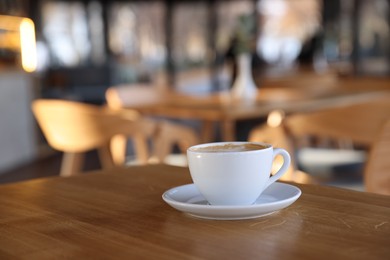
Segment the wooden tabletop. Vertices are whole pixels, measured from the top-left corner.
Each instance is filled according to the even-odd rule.
[[[321,186],[294,184],[302,190],[303,194],[294,204],[274,214],[256,219],[231,221],[207,220],[191,217],[170,207],[161,198],[163,192],[173,187],[191,182],[187,168],[159,165],[116,169],[106,172],[96,172],[69,178],[50,178],[0,186],[0,259],[19,257],[29,259],[54,259],[58,258],[81,259],[337,259],[389,259],[390,253],[390,197]]]
[[[165,95],[161,95],[161,100],[145,105],[128,107],[137,110],[145,115],[154,116],[160,116],[172,118],[189,119],[199,120],[203,123],[201,136],[203,142],[209,142],[215,140],[215,134],[211,124],[218,123],[221,125],[221,132],[223,141],[232,141],[236,139],[235,126],[235,121],[242,120],[265,118],[271,111],[278,110],[282,110],[287,114],[297,112],[313,111],[326,108],[358,103],[377,98],[390,97],[390,89],[357,89],[344,87],[339,89],[335,87],[322,90],[314,88],[310,90],[302,88],[260,88],[255,100],[235,100],[231,98],[228,92],[224,92],[212,94],[205,96],[192,96],[175,93],[165,93]]]
[[[227,119],[234,120],[257,118],[261,116],[266,116],[270,112],[276,109],[283,110],[288,113],[297,111],[301,112],[307,110],[315,110],[329,107],[342,106],[346,104],[362,102],[374,98],[385,96],[390,96],[390,90],[354,91],[355,90],[336,89],[320,92],[299,89],[277,88],[264,88],[258,90],[256,99],[252,100],[234,100],[228,92],[223,92],[201,96],[193,96],[176,93],[169,93],[163,96],[155,103],[148,103],[147,105],[131,106],[130,108],[139,110],[143,114],[164,116],[176,118],[184,118],[219,121]]]

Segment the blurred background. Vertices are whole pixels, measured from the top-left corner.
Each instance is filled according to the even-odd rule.
[[[288,80],[305,76],[332,75],[336,77],[365,77],[388,78],[390,74],[390,16],[388,0],[213,0],[206,1],[174,0],[135,1],[81,0],[62,1],[52,0],[0,0],[0,176],[7,176],[32,162],[50,157],[53,153],[44,140],[31,114],[31,100],[38,98],[63,98],[101,105],[105,102],[104,93],[109,86],[138,82],[162,84],[181,92],[199,95],[229,89],[235,76],[234,51],[240,38],[239,21],[244,21],[244,26],[248,26],[253,34],[251,45],[253,77],[258,87],[293,83]],[[49,164],[43,164],[39,171],[44,171]]]

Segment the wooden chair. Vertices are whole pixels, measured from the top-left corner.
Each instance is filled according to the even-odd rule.
[[[42,131],[49,144],[54,148],[64,153],[60,174],[62,176],[68,176],[80,173],[82,165],[84,152],[97,148],[102,165],[105,169],[124,162],[124,161],[114,161],[111,152],[110,142],[114,136],[121,135],[134,140],[135,144],[137,159],[143,164],[147,163],[152,154],[147,147],[147,143],[148,139],[152,139],[157,140],[160,150],[164,150],[165,140],[161,140],[163,134],[170,130],[170,135],[165,139],[172,140],[172,135],[176,129],[169,125],[142,118],[139,114],[134,111],[113,111],[107,108],[70,101],[62,100],[47,100],[41,99],[33,101],[32,108],[33,112]],[[188,136],[188,140],[183,141],[183,145],[187,146],[192,145],[192,136]],[[158,158],[163,157],[159,153]]]
[[[284,176],[279,180],[285,181],[289,181],[308,184],[306,183],[315,184],[319,182],[317,180],[306,173],[297,169],[296,163],[295,159],[292,145],[283,128],[281,125],[273,126],[268,124],[264,124],[255,128],[251,131],[249,135],[248,140],[254,142],[264,142],[273,144],[274,147],[284,148],[289,152],[292,157],[291,164],[288,170]],[[281,166],[283,162],[281,157],[276,157],[275,161],[273,166],[274,172]]]
[[[149,84],[133,84],[129,85],[122,85],[108,88],[106,92],[106,97],[107,105],[112,109],[120,111],[133,111],[132,108],[147,105],[153,105],[165,101],[165,97],[166,91]],[[161,138],[154,139],[152,143],[153,148],[153,153],[159,162],[166,162],[167,157],[172,155],[172,148],[177,144],[182,154],[186,154],[186,151],[189,146],[199,143],[199,138],[197,133],[189,127],[163,119],[159,119],[159,135]],[[125,156],[123,150],[126,140],[124,137],[119,135],[113,141],[112,151],[118,161],[125,161]]]
[[[390,195],[390,120],[387,120],[384,124],[380,132],[372,146],[367,163],[365,168],[364,177],[365,187],[366,191],[389,195]]]
[[[379,193],[390,194],[390,184],[385,187],[381,186],[377,180],[382,179],[388,179],[390,175],[390,166],[384,158],[390,158],[390,150],[386,145],[388,142],[389,126],[384,124],[390,119],[390,100],[387,95],[381,98],[356,104],[306,113],[295,114],[285,117],[280,128],[284,136],[287,148],[296,160],[295,150],[299,147],[299,140],[308,136],[315,137],[326,138],[336,140],[347,140],[356,145],[360,145],[368,148],[369,153],[364,174],[366,190]],[[260,127],[252,131],[259,131]],[[379,176],[378,169],[381,169]]]
[[[390,97],[384,97],[376,99],[340,107],[331,108],[313,112],[296,114],[290,116],[285,118],[284,123],[291,135],[296,137],[309,135],[337,139],[346,139],[362,145],[371,145],[375,140],[379,131],[384,123],[390,116]]]

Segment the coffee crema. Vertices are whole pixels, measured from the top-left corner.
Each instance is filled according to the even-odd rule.
[[[199,147],[192,150],[198,152],[234,152],[251,151],[264,149],[268,148],[268,146],[259,144],[251,143],[233,144],[235,143],[229,143],[225,144],[217,145],[212,145],[203,147]]]

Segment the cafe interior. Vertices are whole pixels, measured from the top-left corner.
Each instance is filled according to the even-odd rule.
[[[390,252],[390,2],[386,0],[17,0],[0,0],[0,259],[378,259],[389,259]],[[230,151],[226,147],[254,149]]]
[[[0,180],[3,184],[50,176],[67,176],[106,167],[100,151],[101,144],[79,144],[88,141],[89,120],[100,120],[111,129],[111,150],[115,164],[131,165],[161,163],[186,166],[185,147],[198,143],[228,141],[247,141],[268,142],[289,150],[293,160],[290,175],[285,180],[335,186],[355,190],[390,194],[389,133],[390,105],[390,21],[389,2],[385,0],[366,1],[352,0],[290,0],[175,1],[35,0],[0,0]],[[38,100],[70,101],[98,108],[93,119],[76,120],[74,115],[84,113],[88,108],[74,106],[59,102],[34,102]],[[133,123],[113,121],[99,109],[126,112]],[[150,139],[140,145],[135,128],[140,129]],[[83,153],[85,157],[82,163],[75,154]],[[142,121],[135,127],[134,119]],[[64,135],[60,141],[56,135]]]

